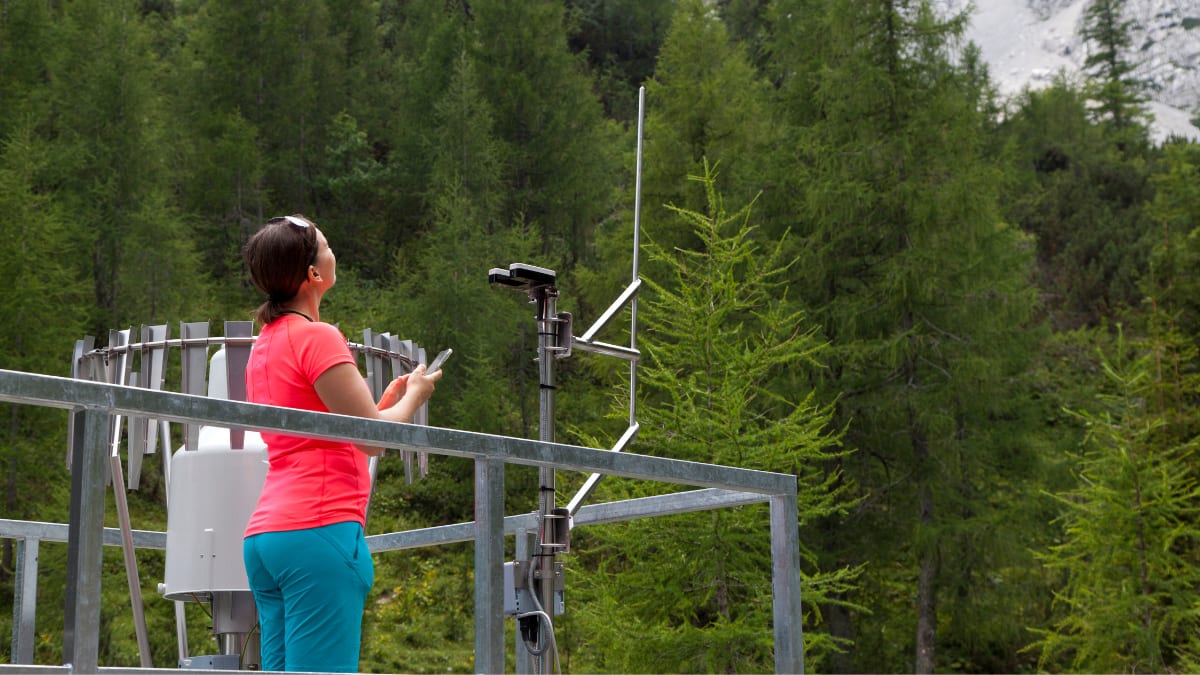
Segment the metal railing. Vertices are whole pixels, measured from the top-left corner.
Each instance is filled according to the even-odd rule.
[[[105,483],[111,415],[132,415],[185,424],[209,425],[340,440],[401,450],[470,458],[474,461],[475,520],[467,523],[367,537],[372,551],[379,552],[453,542],[475,541],[475,672],[502,673],[505,667],[503,592],[504,535],[536,527],[531,514],[504,517],[504,465],[513,464],[617,476],[707,488],[668,495],[585,506],[574,516],[576,526],[762,502],[769,503],[774,611],[775,670],[781,673],[803,673],[803,657],[796,477],[792,475],[588,448],[572,445],[322,413],[0,369],[0,402],[68,409],[73,417],[71,506],[68,528],[67,608],[63,637],[63,666],[0,665],[0,672],[158,672],[158,668],[99,668],[100,582],[104,529]],[[47,524],[0,521],[0,536],[19,538],[50,536]],[[158,547],[157,533],[143,533],[143,546]]]

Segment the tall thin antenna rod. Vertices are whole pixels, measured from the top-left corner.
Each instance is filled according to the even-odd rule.
[[[620,453],[636,438],[639,430],[636,414],[637,363],[639,355],[637,349],[637,295],[641,284],[639,268],[640,238],[640,219],[642,191],[643,146],[645,110],[645,87],[639,87],[635,181],[634,228],[631,283],[621,295],[581,338],[574,338],[574,347],[600,352],[601,345],[592,342],[592,338],[629,301],[631,311],[630,346],[627,351],[615,345],[603,345],[609,355],[626,357],[630,359],[629,374],[630,390],[628,427],[611,450]],[[573,516],[590,496],[595,487],[604,476],[599,473],[593,473],[585,481],[566,507],[568,514]]]
[[[643,141],[643,128],[645,113],[645,86],[639,87],[635,187],[635,199],[633,219],[633,230],[632,273],[631,284],[639,284],[640,220],[642,189]],[[636,408],[637,360],[630,360],[630,375],[629,426],[633,427],[637,423]],[[631,301],[630,349],[637,352],[637,321],[638,299],[636,293]]]

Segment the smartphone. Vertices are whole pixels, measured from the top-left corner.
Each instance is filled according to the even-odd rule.
[[[453,352],[453,348],[447,348],[438,354],[435,358],[432,363],[429,364],[426,370],[426,374],[431,374],[440,369],[446,360],[450,357]]]

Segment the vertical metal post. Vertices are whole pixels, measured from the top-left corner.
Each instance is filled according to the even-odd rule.
[[[76,424],[72,450],[71,498],[70,504],[63,661],[72,665],[74,672],[98,672],[101,574],[105,499],[104,494],[106,470],[105,458],[111,417],[105,410],[89,410],[82,411],[83,424]]]
[[[779,673],[804,673],[799,542],[797,507],[797,495],[794,491],[789,494],[772,496],[770,500],[770,519],[773,590],[773,605],[775,656],[775,671]]]
[[[162,446],[161,458],[164,490],[164,502],[170,504],[172,447],[170,433],[170,424],[165,420],[156,420],[159,429],[155,443],[161,442]],[[189,657],[185,601],[174,601],[175,611],[176,639],[179,664]],[[167,335],[163,334],[164,340]]]
[[[504,463],[479,456],[475,461],[475,599],[475,657],[474,672],[479,673],[503,673],[505,668],[503,598],[503,566],[504,544],[503,520],[504,504]]]
[[[208,322],[181,322],[180,327],[181,339],[182,393],[203,396],[207,394],[207,375],[209,326]],[[185,448],[190,451],[196,450],[199,443],[200,424],[186,424],[185,429]]]
[[[165,342],[168,335],[168,326],[164,324],[155,326],[143,326],[141,340],[140,370],[138,386],[157,391],[162,389],[164,382],[164,364],[167,348]],[[141,417],[135,425],[131,425],[131,441],[129,445],[128,488],[135,490],[140,486],[140,477],[143,455],[157,453],[157,449],[160,425],[160,421]],[[134,442],[134,427],[141,438],[141,446]]]
[[[40,540],[35,537],[16,540],[16,562],[13,643],[12,652],[14,664],[33,664],[34,650],[34,638],[36,622],[36,599],[38,575],[38,553]]]
[[[143,601],[137,564],[135,547],[132,537],[132,529],[123,474],[119,454],[114,450],[110,457],[110,475],[113,481],[114,499],[118,515],[124,560],[134,622],[135,634],[139,650],[140,665],[144,668],[153,668]],[[131,445],[131,452],[140,451],[140,447],[135,450]]]
[[[77,379],[90,380],[96,379],[99,375],[95,372],[90,359],[85,359],[84,355],[92,351],[94,347],[95,337],[86,335],[84,339],[76,341],[72,363],[72,377]],[[67,440],[67,448],[65,460],[65,466],[69,472],[72,467],[72,451],[74,440],[80,431],[76,429],[77,423],[82,423],[82,415],[73,411],[68,417]]]
[[[633,232],[634,236],[632,255],[632,273],[631,284],[638,284],[640,280],[639,268],[640,248],[640,218],[642,195],[643,131],[645,112],[645,87],[639,87],[635,179],[635,196]],[[629,427],[634,428],[637,424],[636,394],[637,388],[637,360],[631,360],[629,366],[630,395],[629,406]],[[634,294],[630,306],[630,350],[637,350],[638,297]]]
[[[555,362],[559,345],[559,335],[556,303],[558,292],[555,286],[542,286],[533,290],[537,307],[539,382],[539,440],[547,442],[555,442]],[[539,511],[540,535],[533,559],[541,578],[538,588],[530,590],[538,593],[540,603],[548,617],[552,617],[555,605],[555,556],[557,544],[553,522],[555,508],[555,470],[551,467],[540,467],[539,472]],[[538,666],[535,671],[546,675],[555,673],[554,655],[549,651],[536,659]],[[543,644],[552,638],[544,632],[553,628],[546,625],[540,633]]]
[[[250,340],[253,336],[254,323],[250,321],[225,321],[224,326],[225,344],[226,390],[228,399],[235,401],[247,401],[247,396],[245,378],[249,356],[252,348]],[[244,449],[245,429],[232,427],[229,431],[230,447],[236,450]]]
[[[530,561],[536,542],[536,530],[518,529],[515,534],[515,542],[514,559],[518,561]],[[514,634],[515,654],[515,673],[523,674],[532,673],[532,660],[530,652],[526,647],[524,639],[519,628]]]

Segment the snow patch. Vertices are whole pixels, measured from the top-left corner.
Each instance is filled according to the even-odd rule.
[[[1036,89],[1050,85],[1059,73],[1078,78],[1086,57],[1086,46],[1078,36],[1084,10],[1090,0],[975,0],[966,39],[977,45],[1001,93],[1009,96],[1017,94],[1027,87]],[[1200,140],[1200,129],[1189,121],[1200,112],[1200,9],[1194,0],[1127,0],[1126,18],[1136,23],[1131,35],[1132,54],[1128,57],[1136,66],[1136,75],[1147,82],[1148,108],[1155,118],[1151,128],[1152,138],[1161,141],[1172,135]],[[967,9],[969,0],[941,0],[937,4],[950,13]]]

